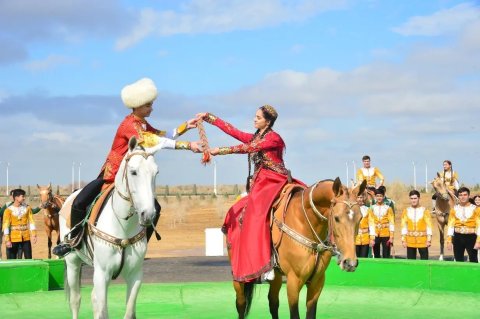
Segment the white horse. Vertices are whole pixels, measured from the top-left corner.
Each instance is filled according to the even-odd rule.
[[[84,240],[80,249],[73,251],[65,256],[66,268],[66,291],[73,319],[77,319],[81,300],[80,289],[80,273],[82,262],[93,265],[94,269],[92,299],[94,318],[108,318],[107,299],[108,286],[112,278],[121,274],[127,285],[125,318],[135,318],[136,300],[143,277],[143,263],[147,248],[147,240],[145,236],[146,226],[151,225],[155,214],[155,180],[158,170],[153,154],[161,148],[171,148],[167,140],[152,148],[146,149],[138,146],[136,138],[132,137],[129,142],[129,149],[122,162],[115,178],[115,189],[104,207],[96,225],[88,225],[88,234]],[[79,191],[77,191],[67,198],[64,208],[60,213],[60,230],[62,237],[70,231],[66,222],[64,209],[69,209],[73,200]]]

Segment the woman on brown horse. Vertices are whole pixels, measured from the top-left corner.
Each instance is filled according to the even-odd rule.
[[[254,120],[254,126],[257,130],[254,134],[243,132],[210,113],[197,113],[198,118],[216,126],[225,132],[243,143],[238,146],[214,148],[210,149],[211,155],[242,154],[247,153],[249,162],[249,175],[247,181],[247,190],[249,194],[234,204],[227,213],[224,224],[223,230],[227,237],[227,246],[229,246],[233,279],[238,282],[252,282],[258,280],[263,275],[264,279],[273,280],[273,264],[271,256],[271,244],[269,218],[270,209],[275,199],[289,179],[289,172],[286,168],[283,161],[283,155],[285,148],[285,143],[279,134],[272,130],[278,114],[274,107],[266,104],[257,110]],[[250,161],[254,162],[254,169],[253,176],[250,176]]]

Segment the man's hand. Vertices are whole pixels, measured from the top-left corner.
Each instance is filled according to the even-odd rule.
[[[405,241],[402,241],[402,245],[405,249],[407,246]]]
[[[201,113],[197,113],[195,117],[195,118],[197,121],[202,120],[206,117],[207,113],[205,112]]]
[[[431,247],[431,242],[429,239],[426,244],[428,246],[426,247]]]
[[[36,235],[32,235],[32,243],[35,244],[36,244],[37,240],[37,236]]]
[[[219,154],[219,148],[217,147],[215,148],[211,148],[210,150],[210,154],[214,156]]]
[[[197,127],[197,122],[200,120],[196,118],[192,119],[191,119],[187,121],[187,128],[190,129]]]
[[[474,250],[475,249],[479,250],[480,248],[480,242],[476,242],[474,246]]]
[[[370,244],[369,245],[370,247],[374,247],[375,243],[375,240],[370,240]]]
[[[192,152],[197,153],[199,153],[203,151],[201,145],[203,144],[199,141],[194,141],[196,142],[190,142],[190,145]]]
[[[447,249],[451,251],[453,246],[451,242],[447,242]]]
[[[12,246],[12,242],[10,241],[6,241],[5,245],[6,245],[7,248],[11,248]]]

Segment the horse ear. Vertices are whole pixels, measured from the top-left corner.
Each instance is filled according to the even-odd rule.
[[[337,177],[334,181],[332,189],[336,197],[340,196],[342,192],[342,184],[339,177]]]
[[[358,195],[359,194],[363,194],[365,192],[367,184],[367,181],[365,180],[363,180],[359,187]]]
[[[137,146],[138,144],[137,140],[135,136],[132,136],[129,140],[128,147],[129,145],[129,150],[130,152],[134,150]]]
[[[437,173],[437,177],[440,178],[442,177],[440,175],[438,171]]]
[[[41,188],[37,182],[37,188],[40,189]]]
[[[52,188],[51,182],[50,181],[48,188],[48,190],[51,190]]]

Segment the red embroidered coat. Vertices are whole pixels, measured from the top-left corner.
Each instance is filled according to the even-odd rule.
[[[181,135],[188,130],[185,122],[178,127],[170,134],[165,131],[161,131],[154,128],[146,121],[141,119],[133,114],[129,114],[118,127],[111,149],[103,166],[102,166],[100,175],[102,175],[106,183],[112,183],[123,159],[128,150],[128,144],[129,140],[132,136],[136,137],[139,144],[145,147],[152,147],[159,143],[159,138],[167,138],[174,139]],[[175,142],[175,149],[189,149],[189,142]]]
[[[253,139],[253,134],[240,131],[228,123],[211,114],[207,114],[205,120],[219,128],[229,135],[244,143],[236,146],[220,148],[220,154],[243,153],[250,153],[255,165],[255,169],[249,194],[238,201],[231,207],[225,218],[223,229],[227,236],[227,244],[230,251],[233,280],[241,282],[248,282],[253,281],[272,268],[271,257],[271,247],[269,213],[271,206],[276,198],[288,181],[287,172],[283,160],[283,154],[285,147],[285,143],[278,133],[271,131],[262,136],[258,136]],[[301,181],[294,182],[304,185]]]

